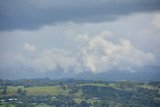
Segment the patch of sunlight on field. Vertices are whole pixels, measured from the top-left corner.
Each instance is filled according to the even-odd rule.
[[[56,106],[51,106],[44,104],[40,104],[35,107],[54,107]]]
[[[95,102],[100,102],[100,100],[99,100],[87,99],[87,103],[88,102],[92,104]]]
[[[111,87],[115,87],[115,84],[111,83],[109,83],[110,88]]]
[[[87,86],[85,85],[94,86],[103,86],[107,87],[108,85],[101,83],[90,83],[86,84],[81,84],[81,86]]]
[[[52,86],[38,87],[39,86],[31,87],[26,87],[28,88],[21,86],[14,87],[12,86],[8,86],[7,89],[7,95],[15,95],[17,92],[18,88],[21,88],[22,90],[26,90],[28,95],[68,95],[69,94],[69,90],[65,89],[67,90],[63,90],[60,86]],[[0,90],[1,94],[0,92],[0,95],[2,95],[2,90]]]
[[[16,93],[19,87],[20,88],[23,90],[24,90],[24,87],[22,86],[18,86],[14,87],[12,86],[8,86],[7,89],[7,93],[8,95],[12,95],[16,94]]]
[[[83,99],[79,98],[74,98],[74,101],[79,104],[80,104]]]
[[[0,105],[0,107],[16,107],[14,105],[10,104],[8,106],[6,105]]]
[[[147,84],[143,84],[143,85],[138,86],[140,87],[149,89],[153,89],[156,88],[151,85]]]
[[[49,86],[45,87],[33,87],[25,88],[25,89],[27,92],[27,94],[32,95],[68,95],[69,92],[67,90],[63,90],[60,86]]]

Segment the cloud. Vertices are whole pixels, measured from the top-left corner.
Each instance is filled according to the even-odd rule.
[[[36,50],[35,46],[32,45],[28,43],[25,43],[24,48],[25,50],[30,51],[36,51]]]
[[[11,54],[10,57],[6,56],[8,61],[3,65],[11,65],[10,61],[11,62],[14,62],[14,67],[18,67],[21,66],[27,68],[31,68],[38,72],[54,72],[58,70],[60,72],[68,73],[77,74],[81,72],[88,71],[90,71],[94,73],[106,72],[110,72],[114,70],[125,71],[133,72],[137,67],[142,67],[150,64],[154,62],[155,61],[154,56],[152,53],[146,53],[137,49],[133,47],[129,40],[120,38],[117,43],[115,43],[110,39],[113,37],[113,33],[109,32],[110,31],[105,31],[94,37],[88,36],[87,41],[83,41],[86,45],[75,54],[68,50],[55,48],[49,49],[41,49],[43,50],[37,49],[34,45],[27,43],[25,43],[23,47],[24,51],[24,53]]]
[[[135,68],[150,65],[159,65],[159,47],[160,35],[159,29],[155,28],[151,23],[154,19],[153,17],[155,13],[136,14],[124,17],[121,19],[113,22],[91,23],[77,23],[71,22],[63,23],[55,25],[48,26],[44,26],[40,29],[31,31],[26,30],[4,31],[0,31],[0,45],[0,68],[6,68],[4,69],[13,68],[20,68],[20,71],[24,71],[23,67],[27,68],[31,68],[37,72],[52,72],[59,71],[66,72],[68,75],[69,72],[78,73],[86,71],[90,71],[94,73],[104,72],[108,72],[112,71],[116,69],[122,71],[126,71],[133,72]],[[7,51],[10,54],[6,54]]]
[[[155,14],[153,18],[151,23],[155,28],[160,29],[160,12],[159,14]]]
[[[142,67],[149,64],[153,63],[155,59],[152,53],[145,53],[139,50],[135,49],[132,45],[129,40],[125,39],[121,39],[120,38],[119,43],[114,43],[107,38],[106,38],[104,33],[101,34],[93,38],[89,41],[88,46],[83,49],[81,53],[83,57],[83,62],[88,70],[92,71],[94,73],[105,72],[114,71],[112,70],[126,71],[130,71],[130,72],[134,71],[134,69],[138,67]],[[108,36],[107,34],[106,36]]]
[[[77,63],[75,58],[70,54],[71,53],[67,51],[62,49],[46,49],[42,51],[32,60],[34,61],[32,61],[34,66],[37,70],[38,71],[44,72],[49,71],[62,70],[64,72],[72,72],[73,68],[76,67],[78,63]]]
[[[87,42],[91,39],[90,38],[88,34],[80,34],[75,37],[75,41],[82,43],[82,44]]]
[[[78,62],[76,62],[76,60],[69,51],[62,49],[52,48],[54,49],[44,49],[40,50],[38,49],[33,45],[29,43],[25,43],[23,47],[23,52],[9,53],[8,53],[5,55],[0,55],[0,59],[5,61],[0,61],[0,69],[15,69],[19,68],[23,69],[27,68],[26,69],[30,68],[34,70],[36,72],[42,72],[40,73],[47,72],[53,72],[58,70],[60,72],[72,72],[76,66],[77,70],[78,68]]]
[[[128,15],[133,13],[142,12],[147,12],[156,11],[160,10],[160,1],[158,0],[134,0],[130,1],[126,0],[103,0],[99,1],[95,0],[83,0],[79,1],[75,0],[67,0],[69,1],[63,0],[33,0],[13,0],[15,1],[10,0],[6,0],[4,1],[0,1],[0,16],[1,14],[0,23],[0,30],[26,29],[31,30],[39,28],[45,25],[50,25],[55,23],[68,22],[66,21],[81,22],[93,22],[112,21],[117,19],[121,16],[124,15]]]

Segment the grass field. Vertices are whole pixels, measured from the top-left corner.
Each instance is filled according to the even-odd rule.
[[[64,90],[60,87],[62,86],[56,85],[58,86],[45,86],[41,87],[37,86],[31,87],[15,86],[17,87],[12,86],[8,86],[7,89],[7,95],[14,95],[16,94],[18,89],[21,88],[22,90],[26,90],[28,95],[69,95],[69,89],[66,88],[66,90]],[[91,86],[97,86],[102,87],[100,86],[107,87],[112,87],[116,89],[119,89],[114,85],[116,84],[108,84],[108,85],[101,83],[88,83],[86,84],[80,84],[80,86],[90,85]],[[150,85],[146,84],[144,85],[138,85],[135,87],[139,87],[151,89],[156,88]],[[75,96],[80,97],[81,97],[82,93],[81,89],[76,93],[74,94]],[[0,95],[2,95],[2,89],[0,89]]]
[[[8,86],[7,89],[7,94],[9,95],[13,95],[17,92],[18,88],[22,88],[20,89],[24,90],[24,87],[22,86],[12,87],[14,86]]]
[[[25,88],[23,86],[19,86],[15,87],[11,86],[8,86],[7,89],[7,95],[12,95],[16,94],[16,93],[19,87],[20,88],[23,90],[26,90],[28,95],[68,95],[69,94],[68,90],[64,90],[59,86],[51,86],[37,87],[38,86]],[[0,92],[0,95],[2,95],[2,90],[0,90],[1,94]]]
[[[81,84],[81,86],[87,86],[85,85],[96,86],[101,86],[108,87],[108,85],[101,83],[89,83],[85,84]]]
[[[47,94],[54,95],[67,95],[69,93],[68,90],[64,90],[59,86],[50,86],[46,87],[35,87],[25,88],[28,93],[28,94],[35,95],[49,95]]]
[[[10,104],[8,105],[0,105],[0,107],[16,107],[14,105]]]
[[[56,107],[54,106],[50,106],[45,104],[41,104],[36,106],[37,107]]]
[[[36,105],[36,107],[56,107],[54,106],[50,106],[46,104],[38,104],[40,105]],[[0,105],[0,107],[16,107],[14,105],[10,104],[8,105]]]

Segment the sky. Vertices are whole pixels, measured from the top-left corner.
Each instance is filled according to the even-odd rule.
[[[125,71],[128,72],[136,72],[135,68],[139,68],[152,65],[153,66],[160,66],[160,0],[66,0],[0,0],[0,73],[8,70],[12,73],[12,70],[18,70],[22,72],[26,69],[31,68],[34,72],[38,72],[42,73],[47,72],[57,72],[58,69],[62,73],[66,73],[78,74],[87,71],[94,73],[111,72],[118,69],[121,72]]]

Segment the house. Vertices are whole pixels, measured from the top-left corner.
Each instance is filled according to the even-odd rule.
[[[91,98],[94,100],[100,100],[100,98],[96,97]]]

